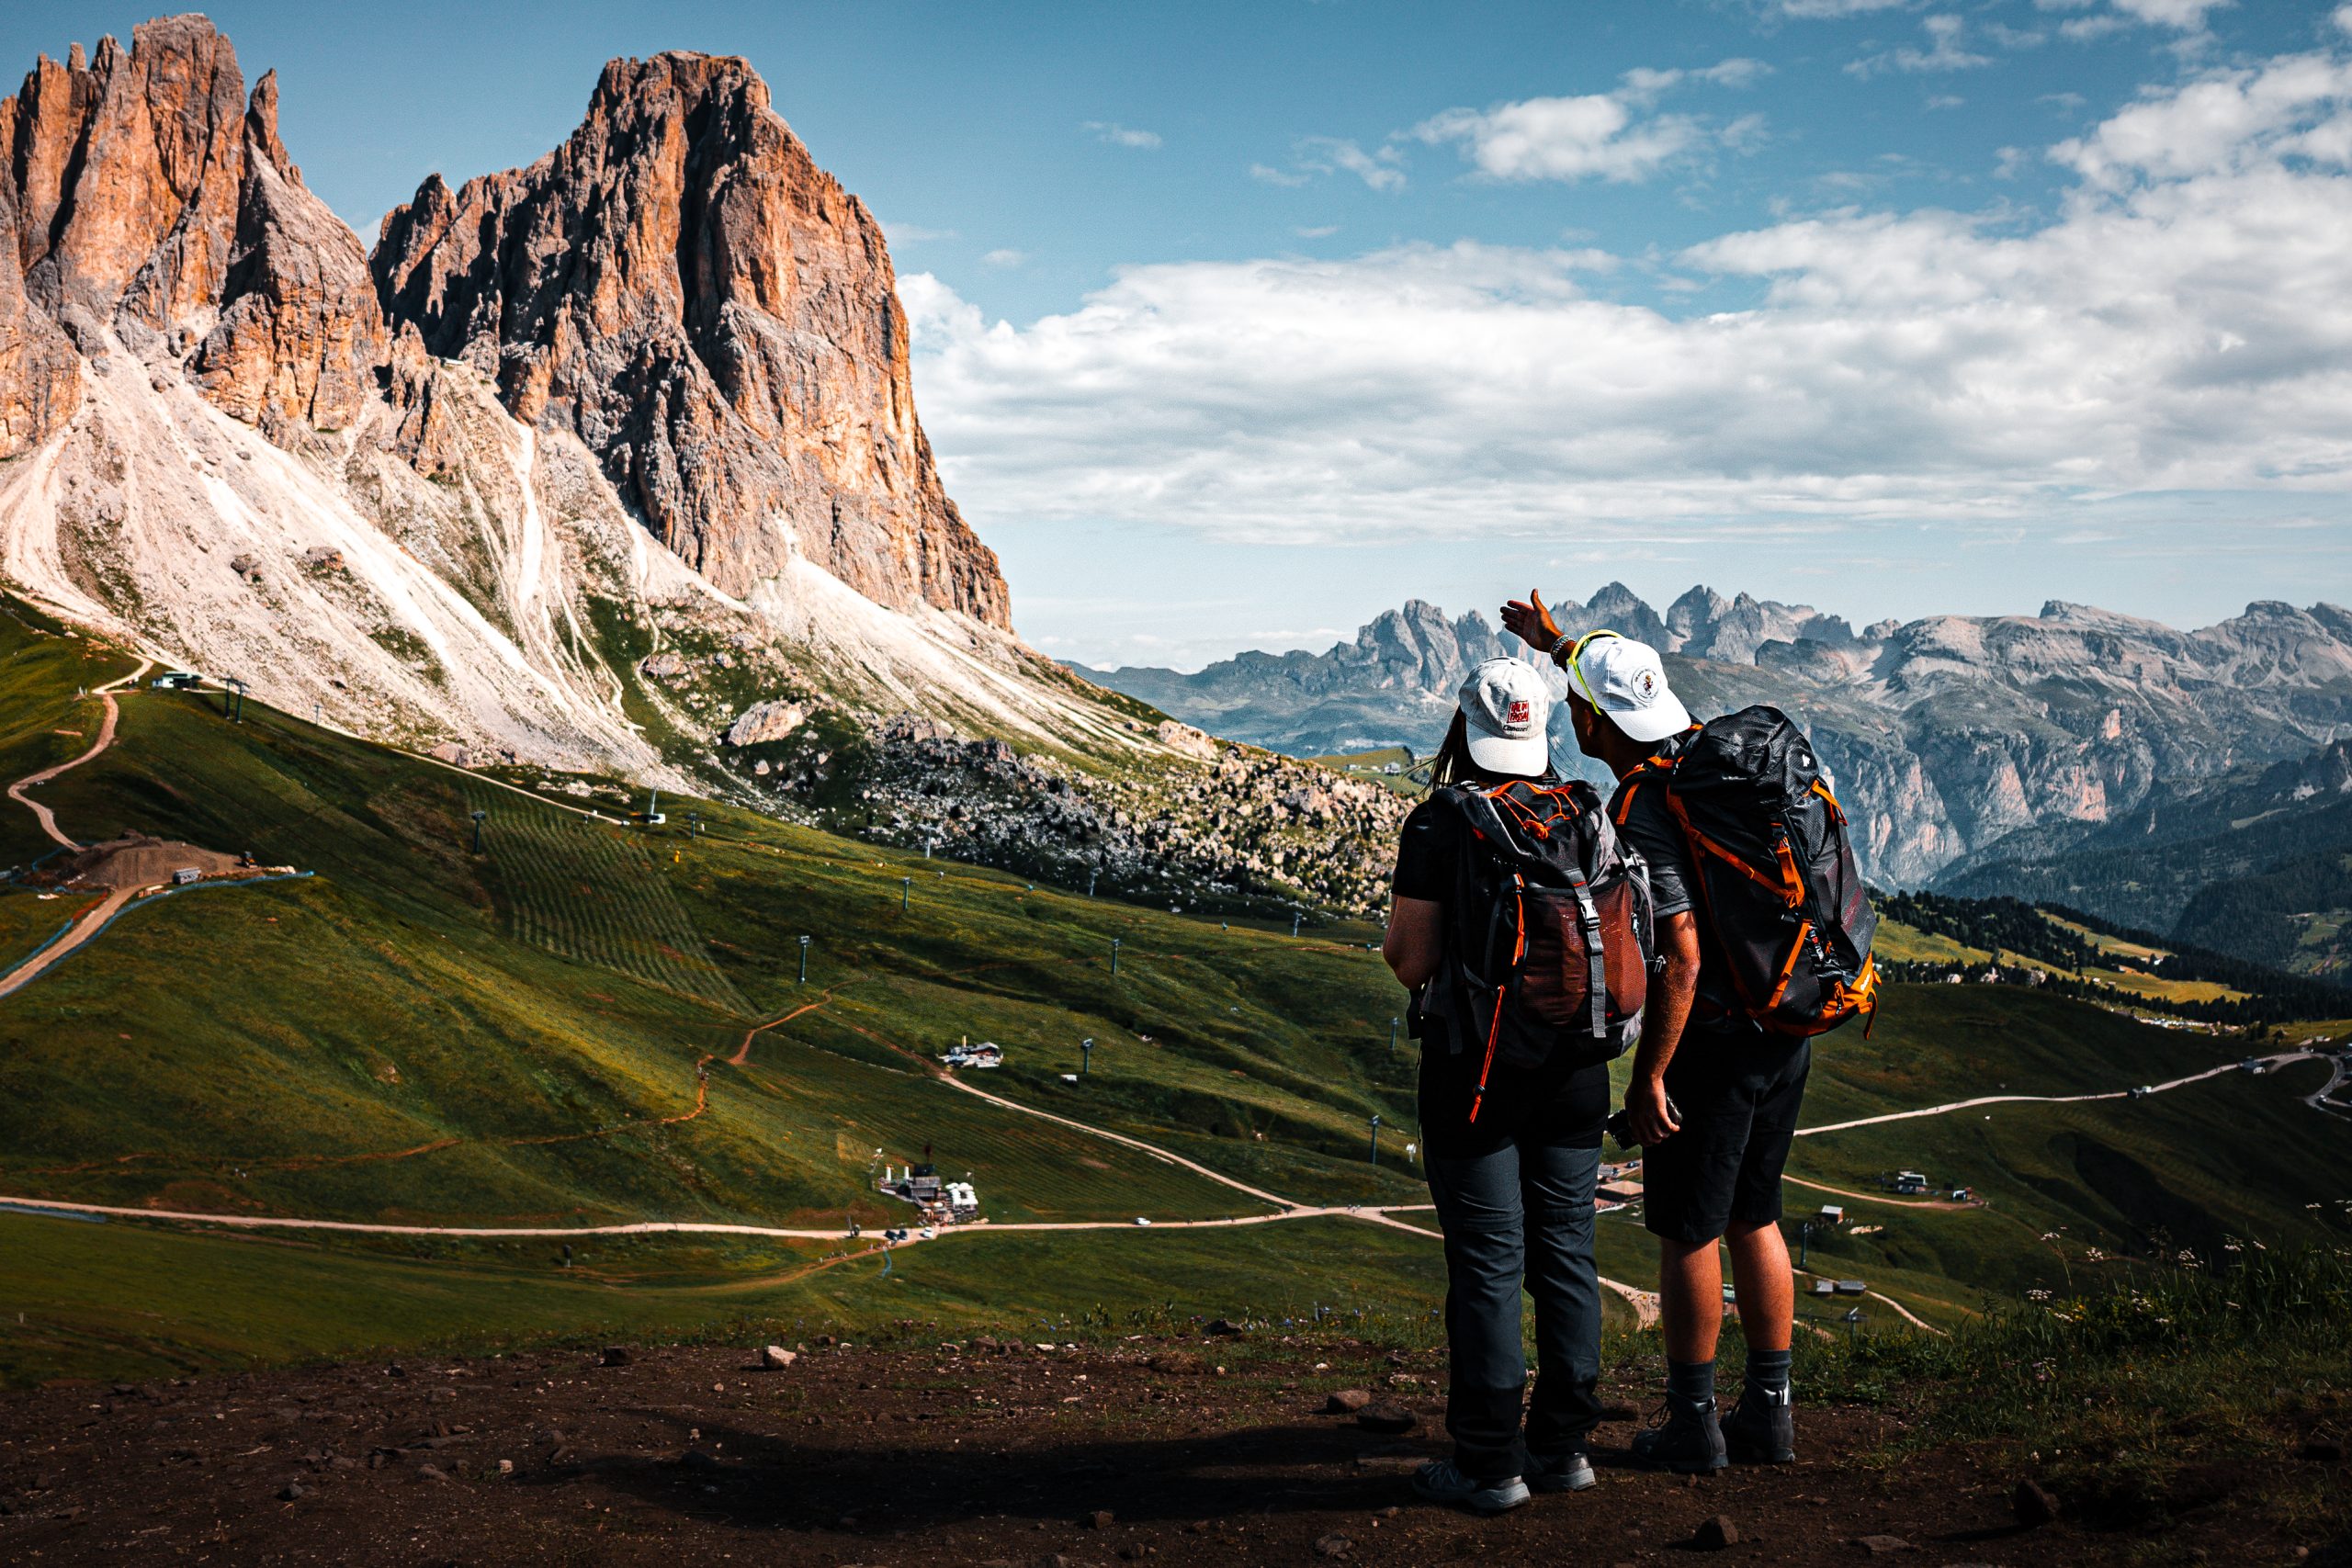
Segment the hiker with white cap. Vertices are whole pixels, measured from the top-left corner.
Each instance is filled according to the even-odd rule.
[[[1594,1484],[1586,1445],[1598,1418],[1600,1290],[1593,1255],[1595,1181],[1611,1094],[1607,1065],[1637,1033],[1645,973],[1647,893],[1590,784],[1558,780],[1551,765],[1547,726],[1555,705],[1545,672],[1516,658],[1482,662],[1460,688],[1457,715],[1431,766],[1431,795],[1409,814],[1402,832],[1385,957],[1412,994],[1411,1032],[1421,1043],[1418,1100],[1425,1170],[1445,1238],[1449,1367],[1447,1419],[1453,1456],[1422,1465],[1412,1482],[1419,1495],[1493,1514],[1528,1501],[1532,1488],[1573,1492]],[[1534,1296],[1538,1376],[1530,1400],[1521,1330],[1522,1292]]]
[[[1810,1068],[1810,1037],[1874,1007],[1875,972],[1868,953],[1874,920],[1830,783],[1801,730],[1777,709],[1757,706],[1699,725],[1673,692],[1657,650],[1605,628],[1566,637],[1537,593],[1503,608],[1504,626],[1567,672],[1569,715],[1579,749],[1620,780],[1608,816],[1645,863],[1653,896],[1657,964],[1616,1136],[1642,1147],[1645,1226],[1659,1237],[1661,1314],[1668,1358],[1665,1421],[1634,1439],[1635,1459],[1692,1474],[1721,1469],[1733,1460],[1787,1463],[1794,1458],[1790,1364],[1794,1303],[1791,1262],[1781,1229],[1781,1183]],[[1718,1419],[1713,1394],[1714,1359],[1722,1316],[1720,1240],[1729,1251],[1747,1359],[1743,1393],[1730,1415]]]

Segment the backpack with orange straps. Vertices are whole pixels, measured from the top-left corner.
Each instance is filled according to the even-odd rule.
[[[1871,950],[1877,919],[1857,864],[1846,819],[1808,739],[1776,708],[1758,705],[1696,727],[1690,743],[1675,755],[1654,758],[1625,781],[1614,817],[1622,825],[1636,790],[1656,779],[1691,852],[1694,902],[1725,963],[1740,1012],[1768,1032],[1800,1038],[1824,1033],[1859,1013],[1874,1015],[1878,977]]]
[[[1580,779],[1553,785],[1521,780],[1496,785],[1451,785],[1436,796],[1462,816],[1464,826],[1442,964],[1415,1005],[1416,1033],[1428,1041],[1427,1024],[1442,1020],[1451,1052],[1477,1051],[1481,1064],[1468,1117],[1476,1122],[1495,1065],[1532,1069],[1568,1054],[1580,1062],[1603,1062],[1619,1054],[1644,1006],[1652,945],[1650,902],[1645,864],[1615,831],[1597,790]]]

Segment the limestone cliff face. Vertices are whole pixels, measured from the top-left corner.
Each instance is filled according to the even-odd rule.
[[[340,427],[356,418],[384,350],[384,329],[356,240],[307,188],[277,137],[276,81],[266,75],[248,96],[231,43],[202,17],[189,15],[141,25],[128,51],[108,37],[88,60],[77,45],[64,64],[43,58],[0,110],[0,456],[38,445],[71,416],[81,378],[71,349],[102,325],[142,350],[158,339],[215,405],[287,446],[315,427]]]
[[[766,86],[742,60],[673,53],[609,63],[572,138],[531,167],[475,178],[454,192],[435,175],[386,220],[370,263],[384,311],[434,355],[464,360],[495,379],[503,401],[526,424],[552,420],[577,434],[662,542],[721,589],[742,597],[802,555],[870,599],[903,610],[925,603],[1005,626],[1009,596],[996,562],[945,495],[913,407],[907,324],[880,229],[863,205],[820,168],[770,106]]]

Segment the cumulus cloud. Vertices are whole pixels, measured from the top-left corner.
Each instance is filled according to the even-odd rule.
[[[1758,140],[1762,117],[1747,115],[1716,131],[1702,118],[1684,113],[1645,113],[1665,92],[1692,81],[1738,88],[1750,85],[1770,71],[1762,62],[1736,57],[1699,71],[1636,69],[1625,73],[1616,92],[1532,98],[1477,110],[1454,107],[1423,121],[1408,134],[1427,144],[1454,144],[1479,173],[1494,179],[1576,181],[1589,178],[1624,184],[1646,178],[1682,157],[1712,145],[1743,148]]]
[[[1014,268],[1023,265],[1029,259],[1026,252],[1012,248],[996,248],[985,253],[980,258],[983,265],[999,268]]]
[[[1307,542],[1669,528],[1683,539],[1815,526],[1833,518],[1997,520],[2137,492],[2267,490],[2342,494],[2352,469],[2352,120],[2345,60],[2312,55],[2204,77],[2148,97],[2051,152],[2073,182],[2041,227],[2018,228],[2014,214],[1841,209],[1717,237],[1662,259],[1675,276],[1736,281],[1758,297],[1743,309],[1681,317],[1592,295],[1589,250],[1408,245],[1336,261],[1292,258],[1132,266],[1074,311],[1020,327],[990,321],[933,277],[906,277],[925,418],[955,492],[976,515],[1129,520],[1250,539]]]
[[[2316,54],[2276,60],[2263,68],[2216,73],[2127,107],[2097,127],[2089,135],[2060,142],[2050,155],[2095,185],[2109,186],[2141,178],[2174,178],[2238,169],[2295,154],[2342,166],[2341,138],[2347,124],[2344,112],[2352,95],[2352,61]]]
[[[1158,133],[1146,130],[1129,128],[1112,122],[1090,121],[1083,123],[1080,129],[1091,134],[1099,141],[1108,144],[1137,149],[1159,149],[1162,144],[1162,139]]]
[[[1799,19],[1816,19],[1843,17],[1892,8],[1905,4],[1907,0],[1773,0],[1769,8],[1778,15]]]

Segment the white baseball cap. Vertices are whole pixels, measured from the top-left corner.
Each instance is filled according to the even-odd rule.
[[[1672,692],[1657,650],[1645,644],[1606,630],[1589,634],[1576,643],[1566,662],[1574,688],[1632,739],[1645,743],[1661,741],[1690,727],[1691,719],[1686,707]]]
[[[1476,766],[1493,773],[1539,778],[1549,770],[1550,755],[1547,724],[1553,699],[1540,671],[1520,659],[1506,657],[1488,660],[1476,666],[1460,689],[1458,698],[1471,759]]]

